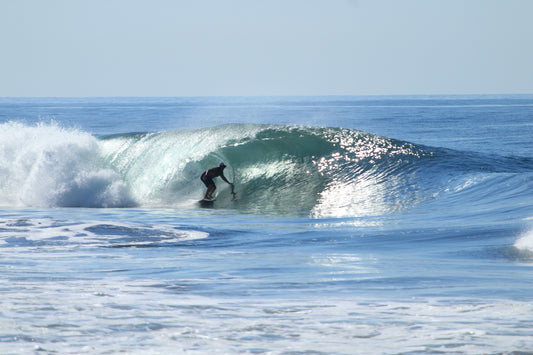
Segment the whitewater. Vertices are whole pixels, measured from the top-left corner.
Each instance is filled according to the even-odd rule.
[[[163,98],[0,98],[0,267],[1,273],[0,352],[7,354],[47,353],[134,354],[188,353],[343,354],[504,354],[533,353],[533,273],[533,207],[531,203],[533,180],[533,96],[527,95],[466,96]],[[228,165],[224,173],[235,185],[236,196],[222,180],[217,178],[217,201],[208,208],[198,203],[206,189],[199,175],[222,162]]]

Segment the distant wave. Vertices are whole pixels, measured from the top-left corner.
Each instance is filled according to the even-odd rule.
[[[0,203],[5,206],[66,207],[193,207],[205,189],[199,178],[201,172],[224,161],[228,165],[225,175],[236,184],[237,200],[233,202],[227,185],[219,179],[217,207],[238,209],[256,213],[303,213],[319,217],[369,215],[391,213],[421,202],[438,198],[442,194],[466,193],[492,173],[510,173],[533,170],[533,162],[527,158],[495,157],[423,146],[379,136],[352,129],[271,125],[228,124],[210,128],[161,132],[131,133],[99,137],[74,129],[65,129],[54,123],[30,126],[14,122],[0,124],[0,179],[2,191]]]

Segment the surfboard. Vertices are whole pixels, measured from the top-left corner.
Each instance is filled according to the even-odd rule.
[[[216,199],[217,198],[212,198],[214,199],[203,199],[199,201],[200,206],[204,207],[208,207],[213,206],[213,204]]]

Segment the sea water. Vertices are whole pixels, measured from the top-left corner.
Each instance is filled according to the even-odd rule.
[[[533,96],[478,96],[301,97],[221,98],[0,98],[0,354],[171,354],[251,353],[256,354],[471,354],[532,353],[533,347]],[[206,189],[199,178],[203,170],[226,163],[226,177],[235,183],[236,196],[222,179],[216,179],[218,199],[210,208],[197,204]]]

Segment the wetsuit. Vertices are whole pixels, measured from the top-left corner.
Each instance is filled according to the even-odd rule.
[[[225,176],[223,174],[223,168],[219,167],[217,167],[205,171],[202,173],[201,178],[202,182],[204,183],[206,187],[209,187],[215,185],[213,179],[213,178],[221,176]]]

